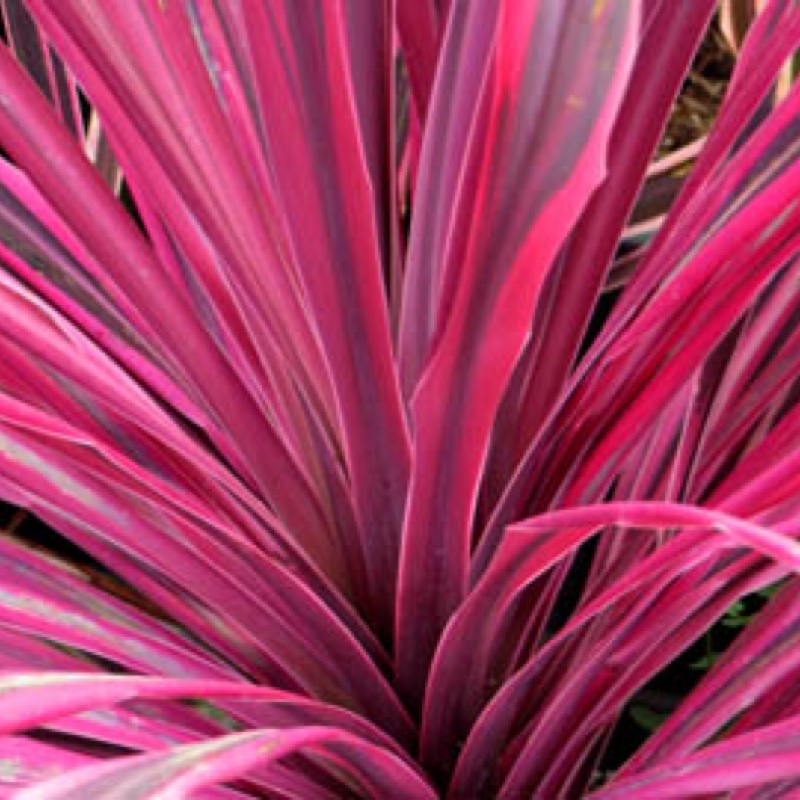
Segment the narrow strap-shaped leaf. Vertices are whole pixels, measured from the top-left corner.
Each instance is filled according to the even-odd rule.
[[[689,696],[656,733],[620,770],[619,778],[624,779],[653,768],[661,761],[672,761],[690,756],[725,725],[748,709],[758,709],[785,677],[795,674],[798,660],[797,645],[800,616],[795,585],[788,585],[777,595],[785,602],[773,602],[752,621],[739,639],[726,651],[694,692]]]
[[[400,740],[408,740],[411,728],[407,716],[376,666],[341,622],[303,582],[276,561],[231,540],[224,546],[203,526],[171,513],[157,498],[146,500],[146,489],[133,486],[123,492],[124,504],[116,494],[108,476],[102,483],[53,450],[45,458],[40,446],[27,441],[27,437],[18,431],[9,436],[0,436],[0,474],[9,463],[15,463],[20,485],[52,502],[53,490],[67,496],[62,509],[93,528],[116,532],[114,542],[147,566],[183,589],[188,604],[180,614],[189,613],[195,601],[209,606],[232,627],[245,652],[251,648],[269,663],[282,664],[282,669],[307,690],[348,705],[360,694],[377,719],[385,718],[387,725]],[[131,507],[138,509],[135,518],[128,514]],[[361,669],[365,671],[360,679],[353,678]],[[127,465],[135,476],[137,468]],[[38,415],[40,428],[45,419]],[[177,608],[173,598],[169,608]]]
[[[486,698],[486,687],[492,686],[493,633],[502,638],[507,616],[513,609],[513,599],[538,576],[555,565],[596,530],[595,525],[627,523],[633,531],[643,528],[678,527],[699,528],[705,538],[713,530],[719,537],[716,544],[708,543],[711,548],[727,547],[725,540],[751,547],[791,569],[799,568],[800,546],[790,538],[744,520],[710,510],[669,503],[645,502],[624,502],[559,511],[529,520],[509,530],[491,568],[447,629],[435,661],[429,685],[428,712],[436,705],[438,713],[427,713],[422,738],[428,764],[447,758],[443,750],[451,735],[465,736]],[[510,680],[474,727],[462,752],[453,786],[454,796],[476,781],[480,770],[478,752],[488,746],[502,748],[509,724],[526,701],[526,687],[530,688],[543,667],[543,660],[534,660]],[[656,572],[656,562],[684,571],[688,564],[679,557],[670,564],[668,550],[655,561],[645,561],[635,566],[641,580]],[[451,670],[465,663],[470,664],[469,678],[456,694],[452,692]],[[609,597],[631,590],[627,581],[607,590]],[[545,529],[572,528],[580,519],[589,524],[547,535]],[[521,533],[531,524],[530,536]],[[455,731],[448,732],[448,725],[456,725]],[[685,546],[697,546],[689,539]]]
[[[320,330],[341,417],[346,462],[371,585],[370,595],[376,621],[387,634],[392,624],[393,594],[408,470],[408,444],[405,418],[395,372],[383,282],[382,256],[386,255],[377,226],[371,222],[376,206],[385,212],[387,200],[372,194],[381,185],[371,180],[370,171],[376,169],[365,146],[377,135],[358,115],[364,111],[358,100],[370,87],[360,87],[365,75],[353,76],[349,53],[365,46],[374,55],[363,68],[378,76],[387,59],[385,24],[355,25],[375,15],[375,3],[327,3],[322,14],[317,3],[300,2],[274,5],[253,3],[243,7],[250,30],[271,29],[271,38],[251,48],[263,107],[275,102],[285,109],[283,115],[264,115],[262,122],[268,142],[271,165],[293,249],[308,301]],[[351,41],[348,37],[359,30],[376,41]],[[382,430],[380,438],[367,439],[365,430]]]
[[[281,528],[275,519],[228,473],[151,402],[135,383],[112,363],[72,332],[70,342],[47,336],[49,328],[40,323],[29,326],[29,315],[23,316],[21,306],[4,303],[8,337],[3,341],[6,347],[16,340],[29,351],[28,355],[35,353],[61,377],[60,385],[51,393],[44,392],[46,381],[40,370],[41,390],[28,398],[35,403],[47,402],[60,408],[65,420],[70,417],[68,409],[72,398],[86,391],[93,392],[91,399],[85,394],[81,400],[95,413],[95,419],[105,417],[105,429],[87,418],[71,420],[84,425],[108,445],[112,452],[120,448],[125,450],[132,446],[131,433],[140,441],[127,453],[140,463],[165,475],[167,468],[175,479],[197,491],[202,483],[207,485],[199,494],[205,495],[204,503],[212,502],[218,512],[234,514],[242,531],[248,530],[263,545]],[[314,575],[314,569],[307,556],[283,533],[283,545],[278,546],[285,552],[292,551],[298,563],[304,563],[312,584],[324,589],[323,596],[334,599]],[[36,374],[37,370],[30,359],[21,361],[11,358],[12,352],[6,352],[6,363],[17,370],[15,376]],[[159,466],[144,456],[145,441],[151,438],[157,449],[149,451],[150,457],[167,458]],[[248,514],[260,521],[257,528]],[[138,432],[127,427],[131,422]],[[200,515],[207,515],[209,506]]]
[[[397,743],[365,719],[337,707],[289,693],[250,684],[227,681],[177,679],[70,672],[6,672],[0,675],[0,688],[4,702],[0,714],[0,731],[5,734],[17,732],[52,723],[78,713],[134,701],[156,702],[196,698],[223,705],[234,718],[268,723],[272,726],[322,725],[340,728],[398,754],[402,753]]]
[[[73,716],[59,719],[45,725],[40,729],[56,736],[60,734],[79,737],[88,741],[144,752],[194,742],[207,736],[212,737],[229,732],[230,728],[225,724],[209,719],[195,709],[176,703],[149,703],[145,701],[136,701],[127,708],[123,706],[100,708]]]
[[[2,769],[0,776],[0,796],[11,789],[18,790],[26,786],[37,783],[74,769],[93,763],[92,757],[67,750],[61,747],[36,741],[26,737],[15,737],[5,736],[0,741],[0,762]]]
[[[219,485],[202,489],[220,510],[232,505],[226,495],[232,494],[240,501],[248,502],[246,487],[237,487],[236,481],[173,421],[162,410],[132,379],[104,354],[96,349],[49,309],[44,309],[53,321],[52,327],[42,325],[42,312],[23,289],[11,286],[14,291],[0,290],[0,305],[4,310],[3,318],[6,337],[1,346],[7,348],[13,342],[27,351],[27,357],[21,360],[13,351],[5,356],[17,375],[32,376],[37,373],[32,358],[39,360],[45,370],[60,377],[59,385],[41,389],[30,397],[31,402],[38,403],[46,398],[51,407],[60,407],[65,420],[80,425],[114,449],[129,450],[132,439],[139,441],[129,456],[172,479],[196,485],[206,483],[205,476]],[[337,549],[327,535],[321,539],[300,529],[296,544],[307,552],[307,559],[318,559],[330,575],[336,575],[340,565]],[[105,426],[96,424],[92,417],[74,418],[69,412],[70,392],[82,395],[80,406],[88,405],[96,417],[105,416]],[[144,439],[159,443],[145,455]],[[296,555],[302,555],[285,540]],[[339,584],[346,583],[346,578],[340,577]],[[269,516],[261,521],[270,525]],[[91,393],[91,399],[83,393]]]
[[[54,4],[32,0],[39,16],[80,74],[106,121],[107,128],[118,148],[131,189],[144,211],[158,210],[190,258],[202,281],[219,281],[221,271],[232,295],[257,347],[261,337],[282,336],[285,357],[293,354],[285,345],[291,331],[296,355],[292,363],[297,367],[300,354],[318,381],[319,359],[284,262],[276,264],[277,229],[265,230],[261,212],[272,196],[268,192],[256,203],[251,176],[243,168],[222,108],[215,100],[214,83],[195,39],[188,10],[179,3],[156,9],[145,3],[96,4],[91,14],[69,2]],[[215,182],[197,164],[210,160],[228,165]],[[139,180],[161,193],[155,198],[138,193]],[[270,311],[253,317],[253,303]],[[96,54],[95,60],[84,57],[87,44]],[[186,128],[199,131],[195,137],[183,136]],[[112,44],[119,39],[129,45],[123,50]],[[259,264],[253,264],[254,251],[259,251]],[[103,70],[97,69],[97,57],[102,59]],[[269,273],[272,287],[263,279]]]
[[[775,781],[797,778],[800,773],[800,719],[794,718],[708,746],[697,753],[673,762],[666,762],[653,769],[617,782],[590,795],[593,800],[608,800],[635,796],[644,800],[660,800],[668,798],[685,798],[729,791],[743,787],[768,784]]]
[[[396,746],[360,719],[332,707],[327,707],[283,693],[244,684],[198,681],[59,674],[41,675],[0,675],[0,694],[4,698],[0,716],[0,729],[6,732],[28,728],[81,711],[137,699],[164,699],[196,696],[211,700],[234,699],[275,703],[300,712],[297,720],[305,718],[332,725],[345,740],[368,741],[388,755],[394,752]],[[410,787],[421,780],[393,754],[390,759],[398,773],[407,773]]]
[[[798,333],[796,329],[797,300],[791,288],[800,272],[800,261],[796,260],[772,281],[764,298],[752,311],[736,347],[728,356],[726,369],[717,389],[706,420],[704,438],[697,446],[695,479],[698,483],[691,490],[700,494],[723,469],[724,455],[739,448],[750,450],[759,442],[753,438],[749,447],[743,443],[751,436],[759,421],[767,420],[790,387],[797,374],[796,358]]]
[[[742,460],[739,467],[731,472],[726,480],[718,485],[710,500],[734,513],[741,513],[742,509],[748,509],[752,513],[761,513],[796,493],[797,474],[800,457],[796,448],[797,437],[800,433],[800,409],[796,408],[771,430],[758,446],[752,449]]]
[[[796,124],[800,95],[796,90],[761,126],[729,161],[717,154],[723,162],[712,184],[695,200],[693,213],[685,212],[688,239],[674,233],[663,248],[650,256],[659,262],[660,280],[645,293],[643,285],[628,287],[638,299],[622,309],[577,372],[560,408],[552,414],[538,440],[529,450],[495,514],[476,557],[474,570],[477,575],[486,565],[505,523],[525,512],[525,507],[543,508],[557,500],[568,504],[595,499],[607,489],[615,470],[645,429],[652,426],[666,403],[704,361],[737,320],[755,303],[768,281],[781,271],[797,251],[798,222],[794,183],[800,175],[788,147],[777,161],[771,155]],[[730,276],[730,293],[716,292],[713,312],[697,292],[701,282],[713,275],[721,281],[723,274]],[[653,322],[659,330],[650,347],[640,348],[636,358],[619,358],[632,342],[654,334]],[[703,318],[700,338],[682,339],[690,320]],[[566,465],[580,460],[581,471],[562,483]],[[713,285],[705,282],[703,294],[710,299]],[[539,475],[534,491],[529,490],[533,474]],[[590,395],[592,411],[586,417],[580,409],[587,409]],[[747,213],[737,213],[747,197]],[[671,325],[675,340],[660,323]],[[652,356],[655,360],[651,367],[641,370]],[[675,359],[663,360],[668,348]],[[743,249],[740,242],[750,241],[750,248]],[[543,476],[552,471],[553,483]],[[611,425],[604,429],[601,419]],[[692,306],[700,315],[693,317]]]
[[[16,64],[5,51],[0,51],[0,87],[11,95],[0,118],[0,138],[72,226],[89,234],[93,241],[86,243],[106,265],[115,265],[115,277],[145,314],[150,314],[153,322],[160,317],[161,334],[171,341],[171,356],[180,360],[204,387],[206,397],[216,396],[216,410],[235,433],[238,447],[250,452],[251,465],[261,462],[259,483],[277,504],[294,516],[309,525],[323,525],[318,507],[302,477],[279,441],[270,436],[270,427],[233,377],[224,357],[209,340],[195,318],[177,296],[161,290],[158,267],[149,248],[93,170],[55,122],[44,102],[27,81],[21,79]],[[77,205],[72,199],[76,186],[81,186],[83,202]],[[59,160],[59,175],[51,169],[47,154]],[[116,243],[104,233],[104,229],[118,231]],[[266,476],[277,472],[281,476],[269,481]],[[106,225],[97,225],[99,218],[105,219]],[[271,437],[275,450],[269,454]],[[280,497],[276,493],[276,486],[281,486]],[[296,489],[300,494],[290,499]],[[218,375],[211,381],[208,375]]]
[[[75,656],[51,647],[46,643],[13,631],[2,629],[0,633],[0,668],[2,672],[38,671],[89,672],[95,671],[88,662],[80,660]]]
[[[670,112],[672,103],[715,4],[711,0],[675,2],[649,3],[642,22],[642,38],[608,151],[608,177],[600,186],[572,232],[550,280],[553,285],[537,310],[529,343],[495,427],[495,435],[502,443],[487,466],[489,485],[487,502],[495,501],[504,488],[518,457],[523,453],[563,389],[602,286],[607,269],[648,166],[648,162]]]
[[[159,363],[159,357],[150,343],[155,337],[149,326],[129,300],[108,277],[60,216],[20,170],[5,161],[0,161],[1,204],[3,224],[3,245],[23,261],[31,275],[45,277],[50,285],[41,287],[40,292],[49,299],[62,293],[79,305],[86,315],[107,328],[106,341],[111,331],[124,343]]]
[[[83,141],[85,135],[76,85],[73,77],[61,59],[55,53],[27,8],[24,0],[2,0],[0,5],[8,39],[15,52],[17,58],[36,83],[39,88],[58,111],[66,127],[78,141]]]
[[[206,306],[242,317],[223,320],[228,326],[244,323],[244,337],[250,336],[270,381],[290,387],[260,386],[245,358],[236,358],[237,371],[251,391],[265,394],[276,418],[294,417],[294,425],[275,426],[310,479],[316,475],[315,456],[297,436],[297,377],[304,402],[318,407],[329,372],[318,367],[314,341],[309,345],[309,327],[330,328],[335,322],[328,305],[313,326],[304,318],[306,299],[297,297],[298,268],[284,226],[295,221],[274,205],[275,169],[262,163],[265,153],[252,150],[258,140],[249,134],[237,137],[240,120],[246,128],[263,124],[254,108],[249,119],[240,115],[256,95],[244,39],[238,48],[230,45],[225,30],[248,30],[237,10],[183,9],[175,4],[158,12],[125,4],[106,4],[91,15],[79,13],[67,4],[39,4],[38,11],[53,24],[54,36],[86,71],[86,80],[106,113],[110,130],[129,144],[125,151],[140,153],[140,163],[124,164],[135,197],[141,177],[164,188],[162,208],[197,273],[210,254],[194,255],[208,240],[198,241],[193,225],[197,217],[223,263],[202,270]],[[400,411],[389,349],[386,345],[378,381],[366,375],[350,381],[342,365],[332,367],[343,394],[362,384],[395,396],[390,428],[396,433],[384,441],[401,454],[383,459],[374,449],[358,444],[359,456],[351,458],[357,513],[375,540],[380,529],[391,527],[381,494],[385,482],[377,477],[385,469],[402,487],[407,459],[403,416]],[[373,190],[385,185],[379,103],[374,103],[366,76],[382,69],[360,69],[352,99],[361,118],[364,148]],[[380,16],[374,3],[348,9],[346,24],[351,35],[366,27],[375,46],[352,49],[363,60],[363,52],[379,64],[387,27],[368,24]],[[139,40],[127,55],[132,62],[140,49],[153,57],[138,59],[135,73],[108,41],[115,24],[121,32],[136,31]],[[379,320],[381,307],[380,266],[366,263],[355,286],[370,286],[363,278],[372,272],[372,301],[364,306]],[[93,70],[74,43],[90,38],[107,58],[103,72]],[[227,163],[224,182],[209,183],[204,171],[193,167],[191,161]],[[378,583],[386,585],[389,546],[371,546],[373,557],[382,561]],[[387,216],[385,199],[362,192],[361,204],[382,212],[365,216]],[[215,268],[221,269],[237,307],[234,312],[220,295]],[[356,411],[362,417],[393,405],[362,398]],[[374,354],[382,345],[376,324],[361,338]],[[124,114],[115,96],[122,93],[141,114]],[[217,72],[227,69],[242,85],[218,82]],[[187,142],[179,126],[195,126],[201,133]],[[349,359],[349,347],[341,348],[341,337],[324,339]],[[255,195],[253,175],[262,175],[266,191]],[[381,251],[386,251],[387,223],[379,225]],[[132,118],[151,136],[157,147],[129,124]],[[400,512],[396,510],[394,528],[384,539],[396,541]],[[244,158],[254,158],[262,170],[244,170]],[[337,531],[353,551],[351,530]],[[299,244],[306,252],[316,237],[303,236]],[[374,593],[384,605],[391,596],[377,589]],[[325,256],[322,263],[335,264],[341,259]],[[283,376],[287,365],[301,374]],[[295,171],[289,186],[292,191],[297,184]],[[182,203],[191,203],[191,220]],[[313,386],[305,380],[310,370],[314,378]],[[334,498],[334,506],[343,507],[342,498]],[[186,87],[179,92],[177,74]],[[238,204],[240,211],[235,215],[229,210]],[[309,273],[313,277],[319,272],[316,265]],[[389,499],[403,494],[390,491]],[[237,145],[248,152],[235,153]],[[163,61],[161,73],[154,65]]]
[[[744,50],[737,59],[729,90],[714,126],[668,217],[651,246],[648,257],[638,272],[634,291],[627,292],[608,328],[598,340],[596,350],[601,351],[606,339],[613,337],[618,325],[624,322],[630,312],[653,288],[659,279],[659,272],[664,269],[663,255],[670,241],[673,248],[685,248],[686,240],[702,237],[709,218],[705,211],[726,205],[724,194],[712,188],[713,180],[733,158],[741,147],[763,124],[763,101],[786,59],[794,50],[800,26],[800,12],[790,0],[773,0],[752,30]],[[696,213],[686,213],[693,205]],[[682,232],[681,236],[674,235],[679,228]]]
[[[470,48],[491,77],[478,101],[485,128],[468,143],[463,165],[474,173],[474,195],[452,198],[457,204],[432,232],[445,242],[456,219],[462,246],[437,251],[426,247],[427,234],[409,257],[409,311],[420,310],[423,266],[435,286],[433,329],[422,333],[424,370],[413,395],[414,441],[412,475],[401,558],[397,626],[397,677],[402,690],[415,703],[421,702],[424,677],[439,634],[464,595],[467,585],[472,516],[494,415],[526,339],[535,302],[552,262],[572,226],[605,174],[606,149],[633,60],[639,4],[625,1],[597,5],[528,3],[513,13],[505,8],[493,17],[485,4],[455,6],[443,55],[442,75],[453,70],[471,93],[470,74],[475,66],[458,64]],[[578,47],[594,53],[602,67],[588,84],[569,55]],[[440,172],[442,165],[434,161],[438,134],[433,133],[420,170]],[[433,120],[437,101],[446,109],[451,101],[444,82],[434,91]],[[552,73],[545,76],[536,66],[543,50],[553,54]],[[427,561],[431,567],[423,573],[417,565]],[[426,324],[422,314],[413,324]],[[456,32],[464,25],[463,42]]]
[[[167,800],[190,796],[196,791],[237,778],[256,768],[297,753],[313,751],[324,760],[331,759],[360,787],[359,795],[365,797],[397,797],[397,787],[402,787],[403,797],[409,800],[433,800],[435,793],[409,768],[390,753],[336,729],[322,728],[300,728],[289,731],[255,731],[231,735],[176,749],[171,752],[118,760],[72,772],[19,793],[20,799],[39,800],[92,796],[98,799],[119,797],[121,792],[132,800]]]
[[[477,156],[467,153],[471,143],[485,131],[487,124],[487,95],[490,91],[491,54],[497,22],[497,12],[488,6],[478,10],[457,9],[446,29],[434,99],[427,126],[409,246],[401,307],[399,369],[405,395],[410,397],[416,387],[430,353],[431,342],[436,326],[446,260],[456,241],[463,251],[466,237],[465,228],[468,210],[457,216],[454,207],[461,197],[472,199],[478,175]],[[480,14],[480,18],[470,20],[470,14]]]
[[[417,2],[396,2],[397,28],[402,45],[416,114],[421,121],[426,119],[439,52],[439,42],[443,26],[434,0],[421,0]]]
[[[111,599],[108,595],[93,589],[50,561],[20,547],[0,541],[0,626],[21,630],[88,651],[137,671],[163,675],[221,677],[229,675],[226,669],[200,656],[187,641],[183,641],[162,624]]]
[[[524,781],[540,785],[545,792],[554,791],[552,787],[585,783],[588,776],[575,774],[574,765],[586,749],[603,740],[639,692],[702,635],[740,598],[767,585],[771,577],[760,570],[755,578],[737,564],[736,569],[726,570],[727,582],[716,580],[701,566],[672,582],[663,592],[650,594],[647,582],[640,582],[640,595],[621,609],[625,629],[619,639],[615,636],[614,613],[607,616],[605,636],[595,635],[596,643],[584,650],[576,643],[571,677],[555,689],[552,701],[534,724],[526,726],[520,737],[526,742],[513,771]],[[609,663],[625,665],[621,669],[608,672],[602,665]],[[533,743],[545,731],[542,751],[537,751]],[[663,620],[663,632],[653,621]]]
[[[737,599],[768,584],[770,576],[749,577],[744,560],[738,559],[740,563],[716,576],[710,568],[700,565],[657,592],[650,593],[647,583],[640,583],[640,593],[623,612],[623,624],[609,616],[606,636],[595,635],[596,643],[586,649],[576,648],[571,675],[553,690],[550,701],[533,724],[527,724],[513,747],[522,739],[524,744],[504,784],[512,794],[522,787],[538,786],[545,794],[574,780],[573,765],[583,752],[608,730],[634,695],[714,624]],[[606,670],[608,664],[620,665],[619,669]],[[765,666],[765,681],[771,669]]]
[[[107,272],[153,324],[160,318],[160,339],[164,339],[171,359],[182,364],[182,369],[194,375],[194,386],[203,385],[202,396],[208,399],[230,427],[238,447],[251,452],[248,457],[255,481],[278,507],[282,506],[299,524],[324,527],[323,514],[300,468],[232,371],[230,364],[211,340],[181,294],[163,290],[162,271],[152,251],[97,175],[56,124],[43,101],[26,81],[20,79],[18,69],[8,54],[0,52],[0,82],[14,97],[6,108],[14,114],[14,120],[4,115],[0,120],[0,137],[40,189],[74,229],[88,233],[91,240],[84,242],[102,264],[115,265]],[[43,154],[57,154],[61,167],[57,178]],[[81,205],[72,202],[72,193],[79,184],[84,201]],[[103,230],[118,230],[115,243]],[[103,226],[95,224],[100,217],[106,221]],[[218,375],[214,382],[207,379],[210,374]],[[67,170],[73,181],[66,181]],[[288,498],[297,490],[294,501]]]

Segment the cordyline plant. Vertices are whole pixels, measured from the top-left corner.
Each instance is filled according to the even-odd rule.
[[[775,89],[800,39],[800,8],[790,0],[766,2],[743,44],[725,102],[691,169],[672,169],[686,153],[650,165],[683,78],[716,8],[706,0],[2,0],[8,45],[0,54],[0,496],[33,513],[72,544],[52,549],[7,532],[0,545],[0,794],[31,798],[548,798],[789,797],[800,791],[800,402],[800,89]],[[604,753],[631,702],[741,598],[771,586],[771,599],[656,732],[613,767]]]

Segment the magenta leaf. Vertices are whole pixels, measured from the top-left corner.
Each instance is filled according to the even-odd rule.
[[[678,152],[662,144],[687,71],[705,80],[697,53],[721,47],[713,0],[592,0],[475,2],[378,0],[0,0],[0,786],[0,795],[33,798],[432,798],[793,797],[800,785],[798,598],[800,535],[800,84],[795,82],[800,10],[791,0],[767,0],[731,33],[733,3],[724,4],[735,63],[717,119]],[[628,737],[632,714],[656,697],[660,725]],[[661,686],[686,663],[703,664],[675,693]]]
[[[463,144],[466,154],[458,186],[470,185],[463,197],[441,197],[448,211],[438,232],[439,249],[433,248],[433,210],[421,209],[421,231],[412,230],[405,311],[420,313],[405,323],[410,364],[406,388],[413,390],[414,456],[401,559],[397,622],[397,672],[403,692],[418,703],[425,669],[448,617],[464,598],[468,574],[470,524],[494,415],[528,333],[530,316],[550,266],[575,220],[605,175],[607,144],[631,69],[637,20],[637,4],[627,3],[558,10],[531,1],[518,16],[474,6],[455,8],[442,56],[446,69],[470,94],[480,85],[475,114],[479,132]],[[419,192],[425,192],[425,171],[439,175],[441,134],[435,126],[423,147]],[[574,46],[593,52],[603,66],[588,88],[567,55]],[[438,99],[444,116],[454,99],[445,83],[435,87],[430,119],[436,119]],[[551,53],[552,71],[546,78],[534,65],[541,51]],[[548,103],[545,80],[572,102]],[[475,65],[483,66],[485,83],[476,84]],[[413,566],[427,558],[432,559],[425,573]],[[422,316],[423,292],[431,317]],[[461,238],[447,236],[454,224]],[[457,70],[464,57],[463,76]],[[492,31],[497,41],[490,49]]]
[[[90,795],[99,799],[123,795],[132,798],[177,798],[190,796],[197,790],[236,778],[251,770],[296,753],[313,750],[324,760],[328,758],[343,765],[344,772],[371,796],[389,796],[396,786],[402,786],[408,800],[433,800],[435,794],[411,770],[390,754],[338,730],[322,728],[300,728],[290,731],[250,731],[179,748],[169,753],[116,760],[112,763],[86,767],[19,793],[19,798],[66,798]]]
[[[666,761],[657,768],[618,782],[613,782],[609,787],[592,794],[592,798],[622,798],[634,795],[649,800],[706,795],[713,792],[729,792],[738,788],[762,785],[798,777],[798,763],[796,759],[798,718],[793,718],[761,729],[756,733],[734,736],[724,742],[707,746],[692,756],[672,763]]]

